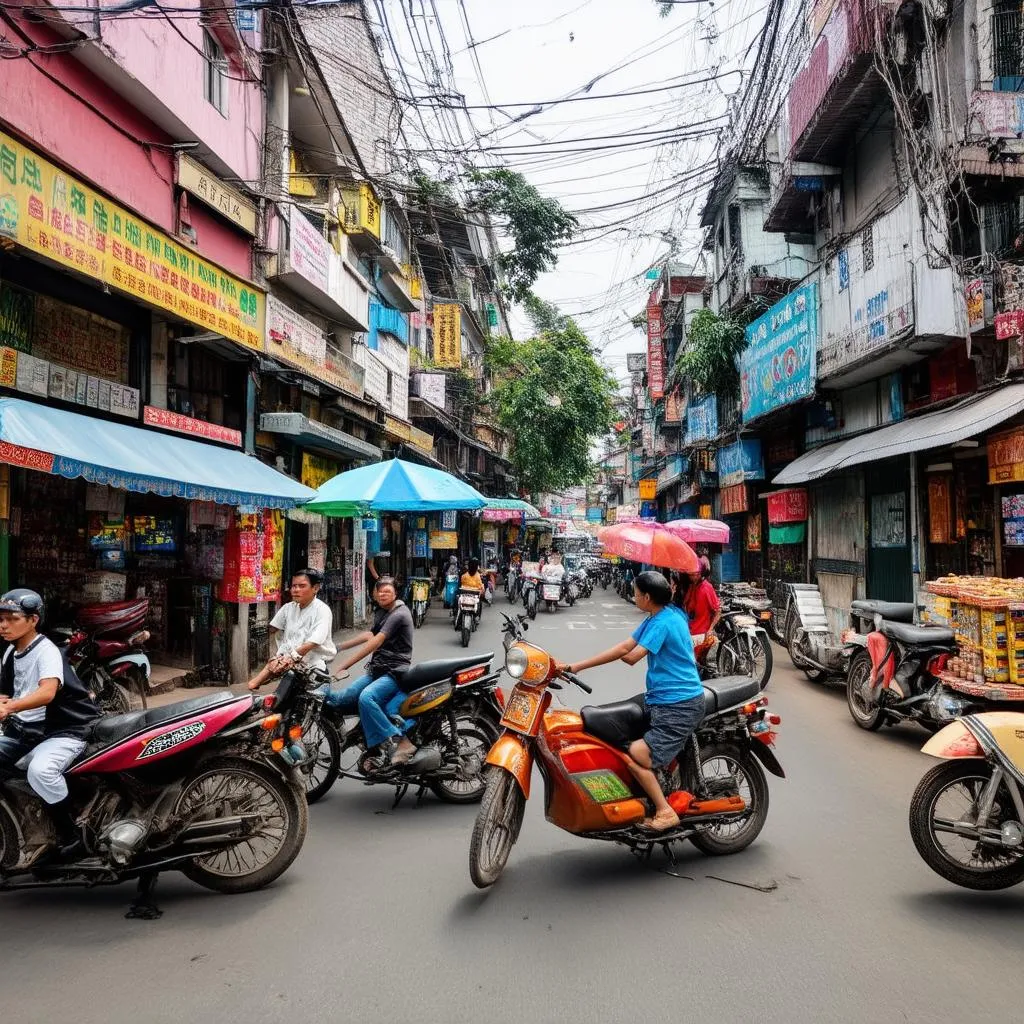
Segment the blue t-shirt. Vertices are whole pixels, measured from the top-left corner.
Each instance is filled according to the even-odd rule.
[[[633,639],[647,650],[646,700],[650,704],[663,705],[679,703],[703,695],[703,687],[699,677],[686,615],[673,604],[644,620],[632,635]]]

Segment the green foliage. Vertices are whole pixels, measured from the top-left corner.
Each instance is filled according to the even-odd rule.
[[[674,369],[673,376],[688,377],[696,389],[703,394],[736,397],[739,393],[739,375],[735,364],[746,344],[743,324],[727,315],[719,315],[707,308],[697,311],[687,330],[686,347]]]
[[[533,494],[562,489],[587,482],[593,472],[590,451],[593,440],[607,433],[615,417],[613,400],[617,391],[614,380],[596,359],[585,336],[570,318],[559,315],[563,328],[544,330],[536,337],[522,343],[498,338],[489,344],[488,361],[497,383],[489,398],[500,425],[512,438],[511,458],[520,482]],[[549,314],[555,308],[542,303]]]
[[[433,206],[438,206],[446,208],[453,208],[457,206],[457,201],[452,182],[434,179],[420,171],[415,171],[411,177],[411,187],[409,193],[410,205],[426,208]]]
[[[482,170],[472,169],[465,174],[470,186],[470,206],[495,218],[513,240],[513,249],[496,257],[505,275],[508,293],[514,301],[521,302],[527,298],[534,283],[541,274],[552,269],[557,263],[557,244],[571,238],[578,224],[577,219],[553,199],[545,197],[519,173],[505,168]]]

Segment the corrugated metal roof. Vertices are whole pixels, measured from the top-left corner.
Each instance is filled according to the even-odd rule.
[[[1024,383],[1015,383],[990,392],[971,396],[951,406],[815,449],[799,457],[773,479],[773,485],[794,484],[819,479],[836,470],[884,459],[902,454],[946,446],[982,433],[1024,411]]]

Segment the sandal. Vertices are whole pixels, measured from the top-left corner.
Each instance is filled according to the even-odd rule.
[[[680,825],[680,818],[674,811],[670,811],[671,817],[661,812],[650,818],[646,818],[639,827],[647,831],[657,833],[668,831]]]

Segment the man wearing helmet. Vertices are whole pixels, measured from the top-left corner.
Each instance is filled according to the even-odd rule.
[[[72,857],[80,848],[80,832],[75,822],[64,772],[84,750],[89,729],[101,713],[85,686],[66,666],[58,646],[37,631],[44,609],[41,595],[26,589],[15,589],[0,597],[0,636],[11,645],[0,660],[0,759],[0,768],[24,767],[30,787],[49,806],[62,855]]]

